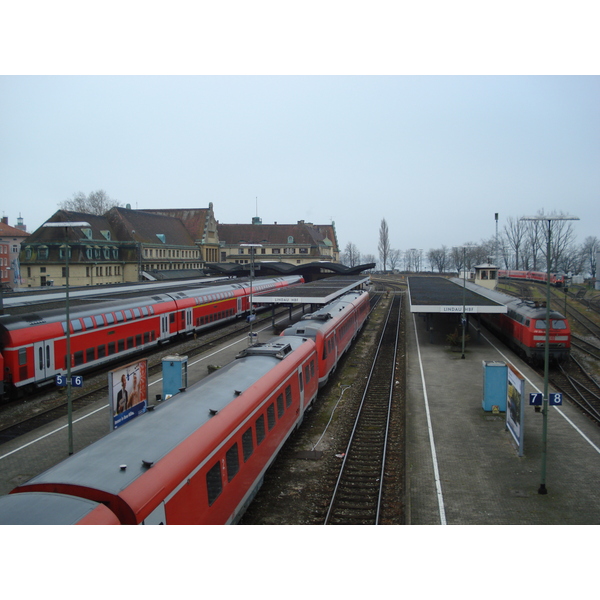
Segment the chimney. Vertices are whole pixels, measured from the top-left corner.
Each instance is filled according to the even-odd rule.
[[[8,225],[8,218],[7,216],[3,216],[2,219],[2,223],[6,225]]]

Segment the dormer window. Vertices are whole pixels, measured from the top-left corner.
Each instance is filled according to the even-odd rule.
[[[108,230],[101,230],[101,234],[103,235],[106,240],[111,241],[111,232]]]
[[[294,242],[294,240],[293,236],[288,236],[288,242],[286,243],[291,244],[295,243]]]
[[[166,238],[165,234],[159,234],[157,233],[156,235],[159,240],[164,244],[166,243]]]
[[[82,228],[81,230],[83,234],[86,238],[91,240],[92,238],[92,229],[90,228]]]

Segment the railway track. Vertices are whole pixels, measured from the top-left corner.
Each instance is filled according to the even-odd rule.
[[[561,390],[563,394],[567,396],[570,401],[576,405],[590,418],[598,424],[600,424],[600,386],[596,380],[588,374],[587,370],[572,355],[570,361],[565,365],[560,367],[560,370],[552,372],[551,378],[551,382],[554,387]]]
[[[374,357],[373,362],[335,486],[325,519],[324,524],[379,524],[382,518],[382,502],[386,477],[386,456],[390,423],[391,408],[394,396],[397,357],[402,310],[402,296],[398,295],[393,298]]]

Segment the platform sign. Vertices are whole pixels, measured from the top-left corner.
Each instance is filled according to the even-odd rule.
[[[147,409],[148,388],[147,371],[147,360],[144,359],[109,372],[108,377],[110,416],[111,428],[115,429],[141,414],[145,413]]]
[[[523,456],[524,428],[524,404],[523,400],[524,394],[525,380],[515,367],[508,363],[507,407],[506,414],[506,426],[509,431],[517,443],[519,456]]]
[[[67,386],[68,379],[66,375],[57,374],[55,377],[55,382],[58,387],[63,387]],[[71,376],[71,387],[83,387],[83,377],[79,375]]]
[[[550,393],[549,396],[549,405],[552,406],[558,406],[562,405],[562,393]]]
[[[532,406],[542,406],[543,402],[543,394],[541,393],[530,393],[529,396],[529,405]]]

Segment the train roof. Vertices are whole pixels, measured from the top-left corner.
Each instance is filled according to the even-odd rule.
[[[125,310],[188,298],[196,298],[199,302],[210,301],[206,298],[212,294],[223,293],[231,294],[237,290],[246,288],[250,281],[242,281],[230,280],[225,284],[187,288],[169,293],[160,293],[144,296],[136,296],[90,303],[70,307],[70,320],[121,310]],[[65,307],[36,311],[15,315],[0,315],[0,327],[9,330],[19,329],[33,325],[61,322],[65,321]],[[290,279],[297,279],[297,277],[271,277],[254,280],[254,286],[257,294],[261,294],[259,290],[275,281],[282,281]]]
[[[68,525],[78,523],[100,508],[108,514],[108,510],[99,503],[87,499],[60,494],[41,492],[32,493],[12,494],[0,496],[0,525]],[[115,523],[117,518],[112,514]],[[111,520],[109,514],[106,521]]]
[[[516,311],[527,318],[534,319],[545,319],[546,315],[546,311],[545,304],[541,305],[529,300],[519,298],[494,290],[490,290],[479,285],[467,282],[467,288],[477,292],[479,294],[499,303],[506,305],[507,309]],[[566,318],[560,313],[551,309],[550,315],[552,319],[562,319]]]
[[[135,419],[21,486],[20,490],[27,491],[27,486],[38,484],[74,484],[116,495],[145,473],[150,465],[155,464],[211,419],[220,419],[219,413],[291,353],[284,348],[288,346],[293,352],[308,340],[296,337],[275,337],[268,342],[251,348],[244,355],[152,410]]]

